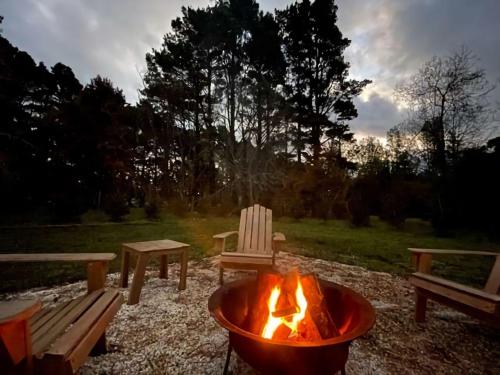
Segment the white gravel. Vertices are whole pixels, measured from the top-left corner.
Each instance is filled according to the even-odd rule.
[[[281,252],[278,265],[283,270],[296,266],[303,272],[315,272],[322,278],[348,286],[358,291],[371,301],[377,312],[377,323],[369,334],[352,344],[347,367],[347,374],[483,374],[500,374],[500,332],[479,324],[466,316],[431,302],[427,323],[419,325],[413,321],[413,291],[405,280],[386,273],[372,272],[360,267],[293,255]],[[148,269],[139,304],[131,306],[124,304],[108,329],[107,336],[110,349],[108,354],[90,358],[81,369],[81,374],[222,374],[227,347],[227,332],[216,324],[209,314],[207,306],[208,298],[218,286],[217,257],[189,262],[187,289],[181,292],[177,291],[179,272],[178,264],[169,265],[169,280],[159,280],[157,268]],[[85,281],[46,289],[34,289],[8,296],[8,298],[40,298],[45,305],[55,304],[85,293],[86,287]],[[254,374],[252,370],[233,353],[230,368],[233,374]],[[107,285],[111,287],[118,285],[119,273],[108,275]],[[241,277],[244,272],[225,272],[225,281]],[[126,300],[129,291],[122,289]]]

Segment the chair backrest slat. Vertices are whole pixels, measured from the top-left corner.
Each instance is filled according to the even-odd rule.
[[[251,238],[253,222],[253,206],[248,208],[247,209],[246,227],[245,230],[244,242],[243,251],[246,252],[251,252]]]
[[[258,239],[258,243],[257,248],[259,252],[264,253],[266,252],[265,244],[266,226],[266,218],[265,211],[266,213],[266,208],[262,206],[260,206],[259,215],[259,220]]]
[[[238,253],[243,251],[245,235],[246,224],[247,214],[247,210],[246,208],[242,210],[241,209],[240,222],[237,249]]]
[[[238,252],[254,253],[268,254],[272,253],[272,211],[260,205],[256,204],[254,206],[246,208],[241,211],[238,242],[237,249]]]
[[[265,246],[266,253],[272,253],[272,210],[268,209],[266,209],[266,217]]]
[[[252,222],[253,220],[252,228],[251,241],[250,250],[255,253],[260,252],[258,246],[259,223],[260,215],[260,206],[256,203],[253,207],[253,215]]]
[[[484,290],[489,293],[496,294],[500,294],[500,256],[496,256],[496,260],[494,264]]]

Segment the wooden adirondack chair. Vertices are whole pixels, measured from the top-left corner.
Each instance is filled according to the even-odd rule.
[[[275,262],[275,254],[279,252],[281,244],[286,240],[282,233],[272,233],[272,210],[258,204],[244,209],[241,211],[239,231],[232,231],[219,234],[213,236],[215,249],[221,251],[220,264],[220,284],[223,284],[223,273],[225,268],[234,269],[262,270],[272,268]],[[238,235],[238,239],[236,251],[226,251],[226,239],[233,235]]]
[[[426,305],[429,298],[487,322],[495,326],[500,327],[500,253],[477,251],[418,249],[410,248],[413,262],[418,270],[410,276],[409,281],[415,287],[416,301],[415,320],[418,322],[425,322]],[[431,261],[433,255],[440,255],[495,256],[496,260],[483,290],[474,288],[431,275]]]
[[[75,374],[91,353],[98,354],[106,352],[105,330],[122,305],[123,297],[117,289],[104,290],[106,275],[109,262],[116,258],[115,253],[55,253],[37,254],[0,254],[0,263],[33,262],[78,262],[86,264],[87,272],[87,294],[53,307],[40,309],[40,303],[29,303],[25,301],[14,301],[0,302],[0,373],[20,373],[53,374]]]

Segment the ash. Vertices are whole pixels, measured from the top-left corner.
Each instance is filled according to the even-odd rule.
[[[500,374],[500,331],[488,327],[464,315],[429,301],[426,324],[416,324],[413,319],[414,308],[413,290],[405,279],[387,273],[373,272],[360,267],[284,253],[280,253],[278,266],[283,272],[295,266],[303,273],[314,272],[321,278],[345,285],[357,291],[371,301],[376,311],[376,324],[370,333],[352,343],[346,369],[348,374]],[[216,324],[209,314],[207,304],[209,297],[218,286],[217,257],[189,262],[187,289],[181,292],[177,290],[179,275],[179,264],[171,264],[169,268],[169,280],[158,280],[158,269],[153,266],[147,272],[139,304],[131,306],[124,304],[108,328],[107,337],[110,350],[107,354],[89,358],[81,370],[82,374],[222,374],[227,348],[227,332]],[[32,289],[6,298],[39,298],[48,306],[71,299],[86,292],[86,285],[84,281],[48,289]],[[231,374],[255,374],[233,351],[230,367]],[[225,282],[245,276],[244,272],[225,271]],[[107,287],[118,286],[119,273],[107,275]],[[128,289],[121,289],[126,300],[128,296]]]

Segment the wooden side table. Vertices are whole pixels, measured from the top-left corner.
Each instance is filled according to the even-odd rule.
[[[130,258],[131,253],[137,255],[137,261],[129,294],[128,301],[129,305],[138,304],[142,288],[144,282],[145,268],[151,258],[155,256],[160,256],[160,278],[168,278],[168,255],[180,255],[180,261],[181,265],[179,286],[178,289],[182,290],[186,289],[186,285],[188,254],[190,245],[172,240],[159,240],[157,241],[150,241],[131,243],[126,243],[122,244],[122,262],[120,283],[120,287],[126,288],[128,284],[128,277]]]
[[[36,300],[19,300],[15,301],[0,301],[0,339],[6,351],[7,359],[0,355],[0,370],[4,371],[3,367],[11,365],[16,366],[24,359],[26,359],[25,365],[22,371],[27,374],[33,373],[32,354],[32,347],[31,330],[29,320],[41,307],[40,301]]]

